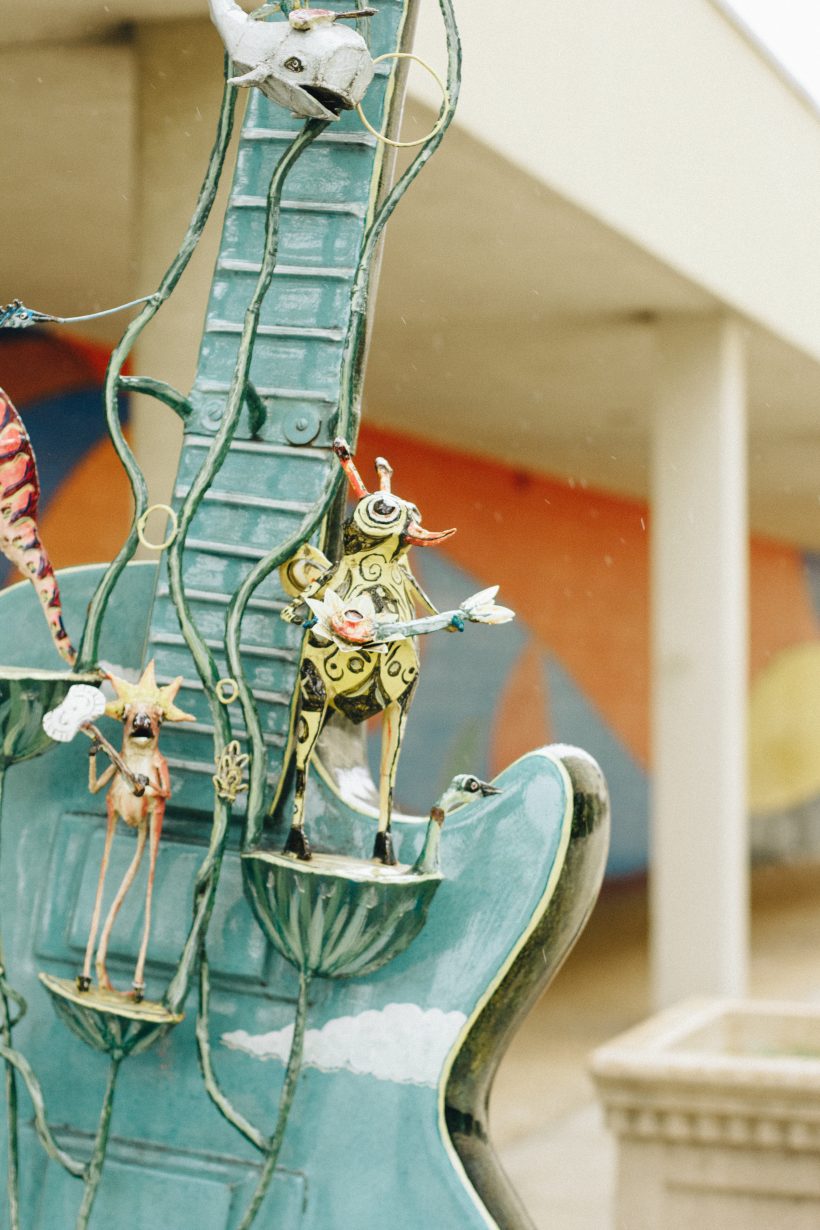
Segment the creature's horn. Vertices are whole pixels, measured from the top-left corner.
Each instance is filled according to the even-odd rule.
[[[381,491],[391,493],[391,482],[393,470],[388,461],[383,457],[380,456],[375,459],[375,467],[379,480],[379,487]]]
[[[335,21],[349,19],[354,20],[367,17],[375,16],[379,10],[368,7],[337,13],[335,13],[333,19]]]
[[[451,537],[456,533],[456,529],[452,528],[441,532],[433,532],[425,530],[422,526],[416,523],[411,523],[405,532],[404,537],[405,541],[411,545],[426,547],[439,545]]]
[[[336,438],[333,443],[333,449],[346,475],[353,494],[360,500],[370,494],[353,462],[349,446],[343,438]]]

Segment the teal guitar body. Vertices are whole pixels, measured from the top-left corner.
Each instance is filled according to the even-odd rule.
[[[363,978],[314,978],[311,984],[306,1057],[276,1175],[258,1219],[261,1227],[376,1230],[387,1223],[402,1230],[524,1227],[528,1224],[491,1151],[487,1101],[494,1071],[519,1021],[570,950],[597,896],[608,842],[608,811],[601,773],[587,755],[570,748],[545,748],[519,760],[497,780],[504,793],[452,813],[442,834],[443,880],[419,937],[397,959]],[[64,1145],[83,1152],[95,1129],[107,1065],[56,1018],[37,975],[42,971],[71,979],[81,964],[105,825],[104,808],[85,791],[86,750],[71,744],[8,770],[3,823],[2,916],[8,969],[31,1006],[14,1039],[40,1077],[51,1122]],[[195,1042],[195,1004],[184,1021],[153,1048],[124,1065],[114,1106],[109,1158],[91,1224],[149,1230],[159,1222],[184,1230],[231,1230],[255,1185],[259,1163],[204,1095]],[[230,842],[210,931],[213,996],[211,1027],[220,1080],[250,1120],[271,1126],[282,1081],[287,1038],[275,1037],[293,1023],[297,973],[265,940],[242,891],[238,829]],[[159,863],[155,930],[149,965],[149,993],[161,989],[186,938],[194,878],[209,831],[205,819],[170,808]],[[41,1151],[22,1092],[22,1224],[31,1230],[50,1230],[74,1224],[79,1184]],[[155,566],[139,563],[126,570],[111,609],[102,656],[122,666],[140,665]],[[309,823],[318,845],[367,856],[376,818],[346,804],[328,776],[316,774]],[[29,588],[21,584],[0,595],[2,626],[30,626],[30,637],[9,665],[49,667],[53,653]],[[127,985],[139,942],[139,910],[135,907],[116,932],[110,965],[114,981]],[[76,569],[60,576],[68,618],[77,623],[99,573],[94,569]],[[400,819],[395,823],[399,858],[412,862],[422,841],[424,824]],[[111,867],[124,870],[135,838],[120,828]]]
[[[332,486],[339,467],[330,445],[341,430],[355,443],[372,257],[392,171],[384,146],[349,113],[329,129],[304,125],[254,92],[245,117],[194,387],[187,399],[162,388],[159,396],[186,418],[174,503],[181,535],[157,563],[130,563],[135,533],[116,566],[72,569],[59,575],[67,627],[83,628],[83,675],[60,674],[33,589],[23,583],[0,593],[0,781],[5,777],[0,834],[0,1047],[8,1113],[0,1118],[0,1145],[11,1179],[0,1217],[2,1230],[154,1229],[399,1230],[518,1230],[530,1224],[491,1151],[487,1109],[493,1076],[518,1023],[568,954],[596,899],[606,859],[609,818],[605,784],[596,763],[575,748],[544,748],[517,761],[496,781],[502,792],[466,804],[446,817],[432,873],[387,872],[370,860],[378,815],[364,802],[361,740],[341,721],[329,731],[310,776],[305,823],[318,858],[312,865],[279,856],[286,833],[265,814],[288,764],[303,629],[280,619],[286,601],[273,564],[250,590],[238,625],[231,600],[279,546],[308,541],[338,552],[343,507]],[[43,712],[104,663],[121,677],[153,660],[161,686],[182,675],[178,704],[195,720],[162,730],[172,788],[158,858],[145,1004],[102,1002],[77,990],[105,837],[104,797],[88,794],[87,743],[50,744],[39,727]],[[108,964],[115,986],[127,990],[140,942],[142,896],[127,897],[112,936]],[[379,63],[365,106],[378,131],[398,133],[403,75],[395,60]],[[383,0],[369,34],[373,54],[407,50],[413,14],[409,0]],[[227,801],[215,776],[227,732],[250,757],[251,790]],[[426,845],[427,819],[395,816],[392,829],[400,865],[412,865]],[[134,853],[135,831],[119,824],[113,840],[108,884],[119,883]],[[246,688],[240,703],[218,707],[216,681],[236,676]],[[455,103],[458,55],[451,32],[449,108]],[[108,420],[121,456],[130,465],[117,423]],[[129,376],[119,388],[159,388]],[[132,471],[138,513],[146,500]]]

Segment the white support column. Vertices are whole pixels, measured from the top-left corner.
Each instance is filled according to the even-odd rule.
[[[748,957],[748,858],[746,792],[746,755],[748,530],[747,513],[745,349],[742,325],[723,316],[666,318],[658,326],[658,392],[653,437],[652,573],[653,731],[653,809],[650,866],[650,915],[653,992],[657,1007],[697,993],[742,994],[746,988]]]

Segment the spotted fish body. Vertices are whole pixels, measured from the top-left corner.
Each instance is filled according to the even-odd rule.
[[[30,579],[40,599],[56,649],[69,665],[74,665],[76,654],[64,626],[59,589],[52,565],[39,537],[37,517],[40,488],[35,458],[28,435],[19,414],[5,393],[0,388],[0,550],[24,576]]]

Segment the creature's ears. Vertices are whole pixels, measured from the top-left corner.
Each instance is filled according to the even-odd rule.
[[[159,706],[162,710],[165,720],[173,722],[196,721],[196,717],[178,708],[173,702],[183,682],[183,676],[177,676],[171,683],[158,690],[159,700]]]
[[[333,449],[347,477],[352,492],[358,500],[366,497],[369,493],[353,461],[349,446],[343,438],[336,438],[333,443]]]
[[[124,717],[126,708],[131,704],[140,703],[160,710],[164,720],[175,722],[196,720],[195,716],[187,713],[177,707],[173,702],[183,682],[183,677],[179,676],[170,683],[161,688],[157,686],[155,675],[155,667],[153,659],[146,667],[138,683],[131,683],[116,676],[109,672],[107,676],[116,693],[116,697],[106,705],[105,714],[121,721]]]
[[[375,459],[375,467],[379,480],[379,487],[382,492],[390,493],[393,470],[386,458],[380,456]]]

